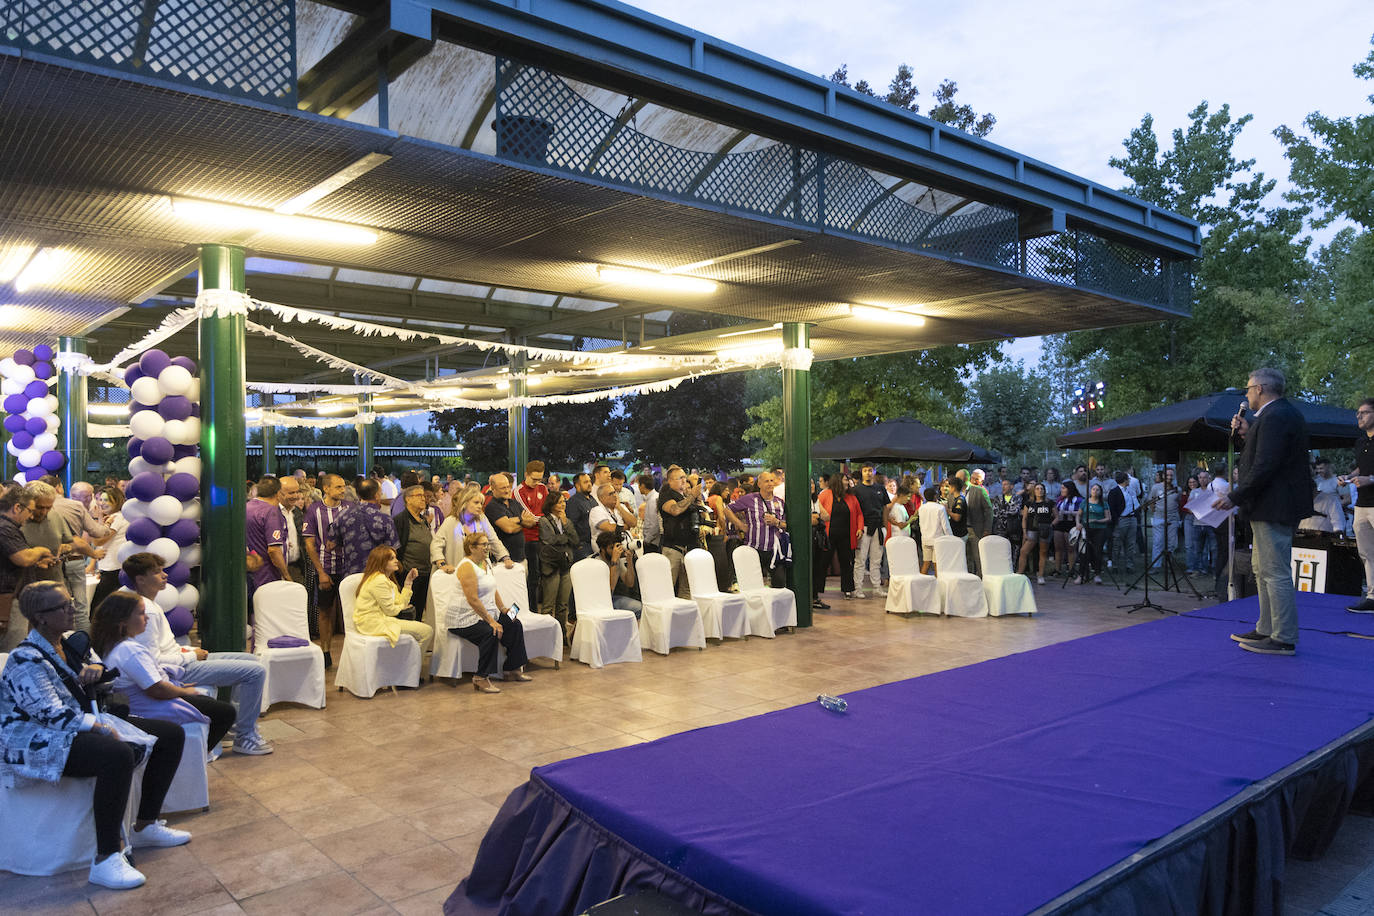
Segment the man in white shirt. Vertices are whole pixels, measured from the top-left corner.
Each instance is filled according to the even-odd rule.
[[[151,650],[161,664],[179,666],[184,670],[184,682],[189,684],[232,688],[232,701],[237,710],[232,751],[246,755],[264,755],[273,753],[273,747],[260,736],[257,725],[267,670],[257,656],[249,653],[218,652],[209,654],[204,649],[178,645],[163,611],[156,603],[156,597],[167,585],[167,577],[160,558],[154,553],[134,553],[124,561],[122,570],[134,584],[135,591],[145,599],[144,606],[148,619],[147,629],[135,639]]]
[[[608,531],[614,532],[619,528],[625,529],[632,528],[636,520],[635,514],[619,501],[619,490],[612,481],[600,485],[596,491],[597,506],[592,509],[588,518],[588,525],[593,542],[599,533]]]

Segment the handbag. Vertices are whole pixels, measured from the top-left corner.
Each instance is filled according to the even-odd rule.
[[[1074,527],[1069,531],[1068,544],[1071,547],[1077,547],[1080,543],[1082,539],[1083,529],[1078,527]]]

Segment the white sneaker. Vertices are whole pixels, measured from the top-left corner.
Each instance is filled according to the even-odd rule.
[[[274,747],[257,735],[253,735],[246,738],[236,740],[231,748],[234,753],[246,755],[265,755],[273,753]]]
[[[852,594],[851,592],[851,597],[855,599],[864,599],[868,596],[862,590],[856,589]]]
[[[1045,585],[1045,579],[1042,577],[1038,577],[1037,580],[1037,584],[1041,585]]]
[[[93,861],[88,876],[89,882],[103,887],[118,890],[136,888],[146,883],[146,876],[129,864],[122,851],[111,855],[100,861]]]
[[[888,594],[887,589],[880,587],[875,589],[873,593],[876,597],[887,597]]]
[[[166,821],[162,819],[157,819],[142,829],[135,828],[131,835],[131,842],[134,848],[165,847],[172,847],[186,844],[192,839],[189,832],[168,827]]]
[[[223,745],[217,745],[208,752],[206,761],[207,763],[212,763],[221,758],[223,751]]]

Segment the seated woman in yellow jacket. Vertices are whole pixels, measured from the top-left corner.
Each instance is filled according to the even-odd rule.
[[[393,577],[400,568],[400,563],[393,548],[383,545],[373,549],[367,559],[362,580],[358,587],[354,612],[354,621],[357,631],[364,635],[386,637],[394,647],[403,633],[411,634],[420,645],[422,653],[428,650],[433,638],[433,627],[420,621],[399,619],[397,615],[410,603],[411,587],[417,573],[413,568],[406,577],[404,587],[398,591]]]

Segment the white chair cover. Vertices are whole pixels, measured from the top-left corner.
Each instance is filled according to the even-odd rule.
[[[571,643],[570,658],[584,662],[595,668],[618,662],[640,662],[642,657],[638,624],[632,612],[614,609],[611,599],[608,568],[600,558],[592,556],[573,564],[571,573],[577,611],[577,622]]]
[[[440,677],[454,679],[461,679],[465,671],[477,671],[478,652],[475,645],[450,633],[444,623],[446,609],[457,593],[459,586],[456,574],[439,571],[431,575],[429,590],[429,602],[433,610],[432,624],[435,634],[430,667],[430,678]],[[504,654],[504,649],[500,648],[498,657]]]
[[[926,613],[939,614],[941,610],[941,601],[936,577],[919,573],[918,549],[914,539],[907,536],[895,536],[886,542],[886,546],[890,575],[885,610],[890,613]]]
[[[642,645],[661,655],[669,655],[671,648],[680,646],[704,648],[706,643],[700,609],[693,600],[676,598],[672,586],[670,561],[660,553],[639,555],[635,565],[636,577],[641,595],[642,608],[639,630]]]
[[[45,876],[89,867],[97,851],[92,805],[96,779],[63,777],[56,783],[23,779],[14,787],[0,788],[0,870],[22,875]],[[141,796],[142,781],[146,762],[141,762],[134,772],[124,822],[125,836],[131,835]]]
[[[254,650],[268,671],[262,697],[262,713],[274,703],[286,701],[323,709],[326,703],[324,658],[322,648],[310,642],[307,612],[308,595],[304,586],[294,582],[274,581],[258,588],[254,593]],[[307,640],[307,646],[283,648],[270,648],[267,641],[278,636],[293,636]]]
[[[700,610],[706,638],[742,638],[749,635],[747,603],[743,595],[718,591],[713,559],[709,552],[698,547],[687,552],[684,559],[692,599],[696,602]]]
[[[165,797],[162,811],[167,813],[210,809],[207,765],[207,745],[209,726],[207,722],[182,723],[185,740],[181,759],[170,787]]]
[[[409,634],[402,634],[396,646],[392,647],[386,637],[361,635],[356,630],[353,617],[357,589],[362,578],[362,573],[354,573],[338,584],[345,635],[344,646],[334,683],[340,690],[347,689],[356,696],[370,698],[381,688],[399,686],[415,687],[419,686],[422,655],[419,643]]]
[[[967,572],[965,543],[962,539],[952,536],[942,536],[935,539],[936,574],[943,613],[951,616],[972,617],[985,617],[988,612],[981,581],[977,576]]]
[[[563,657],[563,634],[557,620],[551,615],[537,613],[529,599],[525,564],[518,563],[509,569],[499,562],[493,569],[497,589],[507,606],[515,605],[521,608],[517,618],[522,625],[527,655],[531,658],[552,658],[557,668]]]
[[[1005,537],[990,535],[980,539],[978,547],[983,573],[983,586],[990,616],[999,616],[1011,614],[1034,615],[1038,610],[1029,578],[1012,572],[1010,542]]]
[[[746,599],[750,634],[772,638],[777,629],[788,627],[796,628],[797,623],[796,597],[790,589],[766,586],[758,554],[753,548],[741,545],[732,552],[732,557],[740,592]]]

